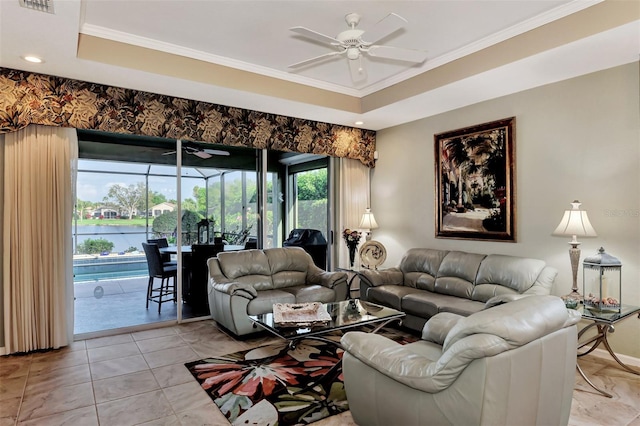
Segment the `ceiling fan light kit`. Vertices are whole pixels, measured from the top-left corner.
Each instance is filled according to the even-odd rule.
[[[417,50],[374,44],[402,28],[408,21],[392,12],[367,31],[356,29],[362,17],[356,13],[350,13],[345,16],[345,20],[350,29],[341,32],[335,38],[301,26],[289,28],[291,31],[304,37],[336,47],[338,51],[331,52],[289,65],[289,69],[297,69],[340,55],[346,55],[353,82],[358,82],[366,79],[366,73],[362,61],[363,54],[378,58],[407,62],[414,64],[419,64],[425,61],[427,57],[426,52]]]

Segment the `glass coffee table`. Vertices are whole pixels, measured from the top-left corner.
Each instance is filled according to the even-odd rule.
[[[331,320],[322,324],[310,326],[298,326],[292,325],[282,326],[275,322],[273,313],[266,313],[249,317],[254,324],[267,330],[277,336],[288,341],[290,348],[294,348],[297,342],[303,339],[319,340],[341,346],[334,340],[328,339],[324,336],[331,332],[370,325],[375,326],[370,332],[375,333],[388,324],[395,321],[401,322],[406,313],[400,311],[357,299],[348,300],[324,304],[323,306],[330,315]]]
[[[326,337],[326,335],[338,330],[347,330],[372,324],[373,329],[367,331],[374,334],[387,325],[395,321],[401,322],[406,313],[400,311],[357,299],[351,299],[345,301],[323,304],[332,319],[324,324],[309,326],[296,326],[292,325],[282,326],[275,322],[273,313],[267,313],[248,317],[253,321],[255,326],[261,327],[288,342],[287,349],[295,349],[298,342],[305,339],[317,340],[331,344],[342,349],[340,342]],[[298,394],[317,385],[323,378],[341,370],[342,358],[325,373],[294,394]]]

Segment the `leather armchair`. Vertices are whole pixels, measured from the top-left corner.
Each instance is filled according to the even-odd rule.
[[[530,425],[567,425],[569,417],[574,384],[577,349],[577,331],[575,325],[581,317],[577,311],[568,310],[559,297],[535,295],[510,302],[465,317],[451,313],[436,313],[424,326],[421,340],[407,345],[401,345],[380,335],[349,331],[340,339],[344,348],[343,371],[348,402],[355,422],[360,425]]]
[[[263,331],[254,325],[248,316],[271,312],[274,303],[294,303],[317,302],[326,303],[347,299],[347,275],[343,272],[328,272],[319,268],[315,265],[311,256],[300,247],[286,247],[260,250],[247,250],[235,252],[223,252],[208,260],[209,281],[208,286],[209,307],[212,317],[218,324],[235,335],[240,336]]]

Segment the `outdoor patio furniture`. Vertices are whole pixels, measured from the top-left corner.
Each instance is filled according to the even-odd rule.
[[[149,244],[156,244],[160,248],[164,248],[169,247],[167,238],[158,238],[156,239],[148,239],[147,242]],[[171,254],[165,253],[161,253],[161,256],[163,263],[166,266],[173,265],[177,265],[177,261],[171,259]]]
[[[147,295],[146,308],[148,309],[150,301],[158,303],[158,313],[160,313],[162,304],[169,301],[176,302],[176,289],[177,265],[164,265],[162,261],[161,254],[157,244],[152,244],[142,243],[143,248],[146,256],[149,274],[149,278],[147,290]],[[155,278],[161,279],[159,287],[154,287]],[[171,284],[171,277],[173,283]]]

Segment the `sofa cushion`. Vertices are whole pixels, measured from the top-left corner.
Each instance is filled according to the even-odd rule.
[[[404,273],[404,285],[406,286],[422,288],[432,290],[433,280],[436,276],[441,263],[448,251],[422,248],[413,248],[408,250],[401,261],[399,268]],[[431,279],[423,275],[428,273]]]
[[[401,302],[404,296],[415,293],[422,293],[423,291],[411,287],[392,285],[384,285],[380,286],[369,288],[366,298],[367,301],[379,304],[393,308],[397,310],[401,310]]]
[[[296,247],[289,247],[287,248],[279,248],[265,249],[264,252],[268,260],[273,283],[273,288],[283,288],[305,284],[309,267],[310,257],[302,248]]]
[[[305,303],[316,302],[327,303],[334,302],[335,294],[333,290],[320,285],[299,285],[278,289],[291,294],[295,297],[295,303]]]
[[[508,294],[509,292],[495,286],[502,286],[519,293],[522,293],[532,287],[545,266],[545,262],[537,259],[492,254],[487,256],[481,263],[476,279],[474,290],[472,294],[472,299],[484,302],[495,295]]]
[[[458,251],[453,251],[448,253],[442,261],[435,280],[434,291],[438,293],[471,299],[474,283],[478,270],[482,261],[486,256],[482,254],[469,253]]]
[[[454,296],[423,291],[406,295],[402,300],[401,304],[402,308],[401,310],[410,315],[418,316],[422,318],[429,318],[440,312],[448,312],[466,316],[484,309],[484,304],[480,302]]]
[[[247,315],[255,315],[273,312],[273,305],[276,303],[296,303],[295,297],[293,294],[280,290],[264,290],[260,292],[258,297],[250,301],[247,306]]]
[[[246,251],[219,253],[217,256],[219,265],[222,272],[228,279],[250,284],[259,291],[273,288],[273,284],[268,261],[266,256],[262,250],[246,250]]]

